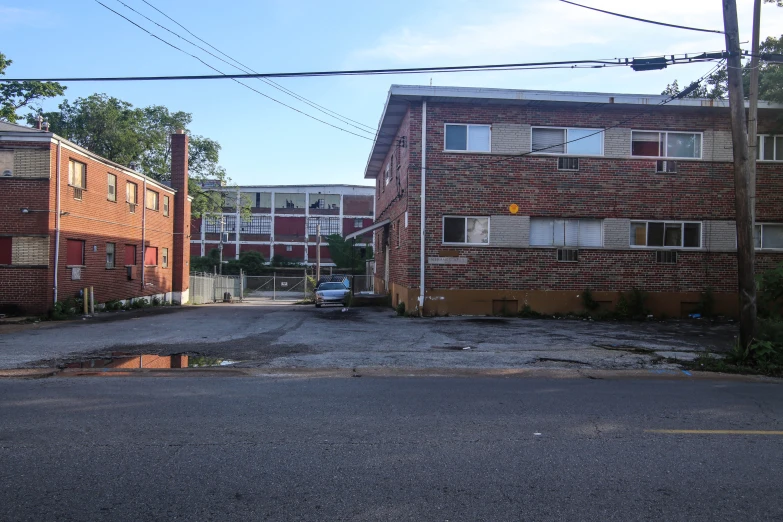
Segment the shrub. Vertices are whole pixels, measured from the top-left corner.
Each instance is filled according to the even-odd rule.
[[[398,316],[404,316],[405,314],[405,303],[401,301],[396,307],[396,312]]]
[[[529,304],[525,304],[522,309],[519,313],[519,317],[526,318],[534,318],[543,316],[539,312],[533,311]]]
[[[781,316],[783,313],[783,263],[781,263],[769,270],[763,272],[757,276],[757,285],[759,293],[758,304],[759,315],[765,317]]]
[[[582,293],[582,300],[584,308],[589,311],[594,311],[599,307],[599,303],[594,300],[591,290],[589,288],[585,288]]]
[[[157,306],[161,306],[162,302],[162,300],[158,297],[154,297],[152,300],[151,305],[157,307]]]
[[[117,311],[121,309],[122,309],[122,302],[118,300],[111,300],[107,302],[106,302],[103,308],[107,311]]]

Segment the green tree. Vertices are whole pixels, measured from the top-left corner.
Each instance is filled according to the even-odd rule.
[[[372,247],[363,248],[355,247],[352,241],[348,241],[338,234],[333,234],[326,237],[331,258],[337,267],[351,269],[359,271],[364,269],[365,262],[372,257]]]
[[[171,161],[171,134],[181,128],[187,132],[193,115],[182,111],[171,112],[166,106],[154,105],[144,108],[136,108],[131,103],[103,94],[96,93],[85,98],[78,98],[72,103],[65,99],[59,106],[59,111],[31,113],[27,118],[29,123],[34,123],[39,114],[49,123],[52,131],[97,154],[117,163],[128,166],[134,163],[140,172],[158,181],[169,181]],[[225,169],[219,164],[220,144],[214,140],[200,135],[190,135],[189,160],[189,194],[193,196],[192,213],[195,217],[204,217],[220,213],[224,207],[235,205],[235,198],[224,190],[204,189],[201,184],[206,180],[217,180],[221,186],[229,183]],[[243,200],[242,213],[248,213],[247,201]]]
[[[12,123],[17,122],[18,118],[16,111],[25,107],[32,108],[38,100],[64,95],[65,87],[56,82],[22,81],[0,83],[0,121],[6,121]],[[0,52],[0,76],[5,75],[5,71],[13,62]]]

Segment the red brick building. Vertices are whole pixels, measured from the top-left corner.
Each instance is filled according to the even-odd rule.
[[[44,313],[56,302],[77,296],[84,287],[94,286],[95,303],[156,296],[162,299],[183,302],[188,301],[190,205],[187,188],[187,135],[172,135],[172,187],[167,186],[105,159],[50,132],[0,122],[0,309],[13,313]]]
[[[659,96],[413,86],[392,86],[364,176],[376,182],[376,221],[383,233],[376,233],[376,288],[388,287],[393,303],[404,302],[409,310],[423,305],[425,315],[449,313],[482,314],[517,311],[527,304],[535,311],[551,313],[582,310],[581,292],[587,287],[606,308],[616,304],[621,293],[636,288],[649,292],[647,305],[654,313],[680,316],[694,310],[706,289],[712,289],[717,313],[737,313],[736,236],[730,118],[727,101],[684,99],[659,105],[666,97]],[[783,113],[783,104],[759,103],[760,160],[757,169],[756,268],[761,271],[783,260],[783,136],[774,136],[775,122]]]
[[[289,261],[314,265],[316,258],[317,229],[320,224],[322,238],[321,263],[326,266],[333,265],[325,238],[331,234],[345,235],[373,224],[375,189],[370,186],[348,185],[260,185],[224,188],[229,202],[239,193],[241,205],[250,207],[251,215],[249,219],[237,214],[235,207],[224,209],[222,229],[227,235],[223,253],[225,259],[235,258],[243,251],[257,251],[268,261],[277,255]],[[204,256],[219,245],[221,227],[220,218],[204,219],[193,219],[192,229],[191,256]],[[357,246],[361,247],[371,243],[372,234],[357,239]],[[240,224],[238,233],[236,223]]]

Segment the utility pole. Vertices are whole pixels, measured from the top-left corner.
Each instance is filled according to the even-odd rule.
[[[749,107],[748,120],[748,131],[750,162],[748,191],[750,200],[750,210],[752,225],[755,229],[756,213],[756,159],[759,151],[757,134],[758,128],[759,75],[759,56],[760,22],[761,0],[754,0],[753,26],[752,33],[752,54],[750,62]]]
[[[738,286],[740,312],[740,343],[742,348],[748,347],[756,335],[756,290],[754,276],[754,243],[752,233],[752,222],[750,202],[748,195],[750,162],[746,127],[744,97],[742,81],[741,60],[736,0],[723,0],[723,11],[726,48],[729,54],[727,61],[729,100],[731,116],[734,167],[735,211],[737,238]]]
[[[235,259],[238,260],[240,252],[240,242],[241,220],[241,209],[240,211],[241,197],[240,189],[241,188],[237,187],[236,201],[235,218]]]
[[[219,250],[220,257],[219,259],[220,275],[222,275],[223,256],[224,240],[225,218],[221,213],[220,220],[220,225]]]
[[[321,246],[321,225],[319,220],[316,226],[316,233],[317,237],[316,240],[316,285],[320,279],[320,267],[321,269],[320,262],[321,256],[320,252]]]

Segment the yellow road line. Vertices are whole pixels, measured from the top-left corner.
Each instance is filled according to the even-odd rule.
[[[653,429],[649,430],[643,430],[647,433],[670,434],[694,434],[741,435],[772,435],[783,436],[783,431],[748,430],[708,430],[686,429]]]

